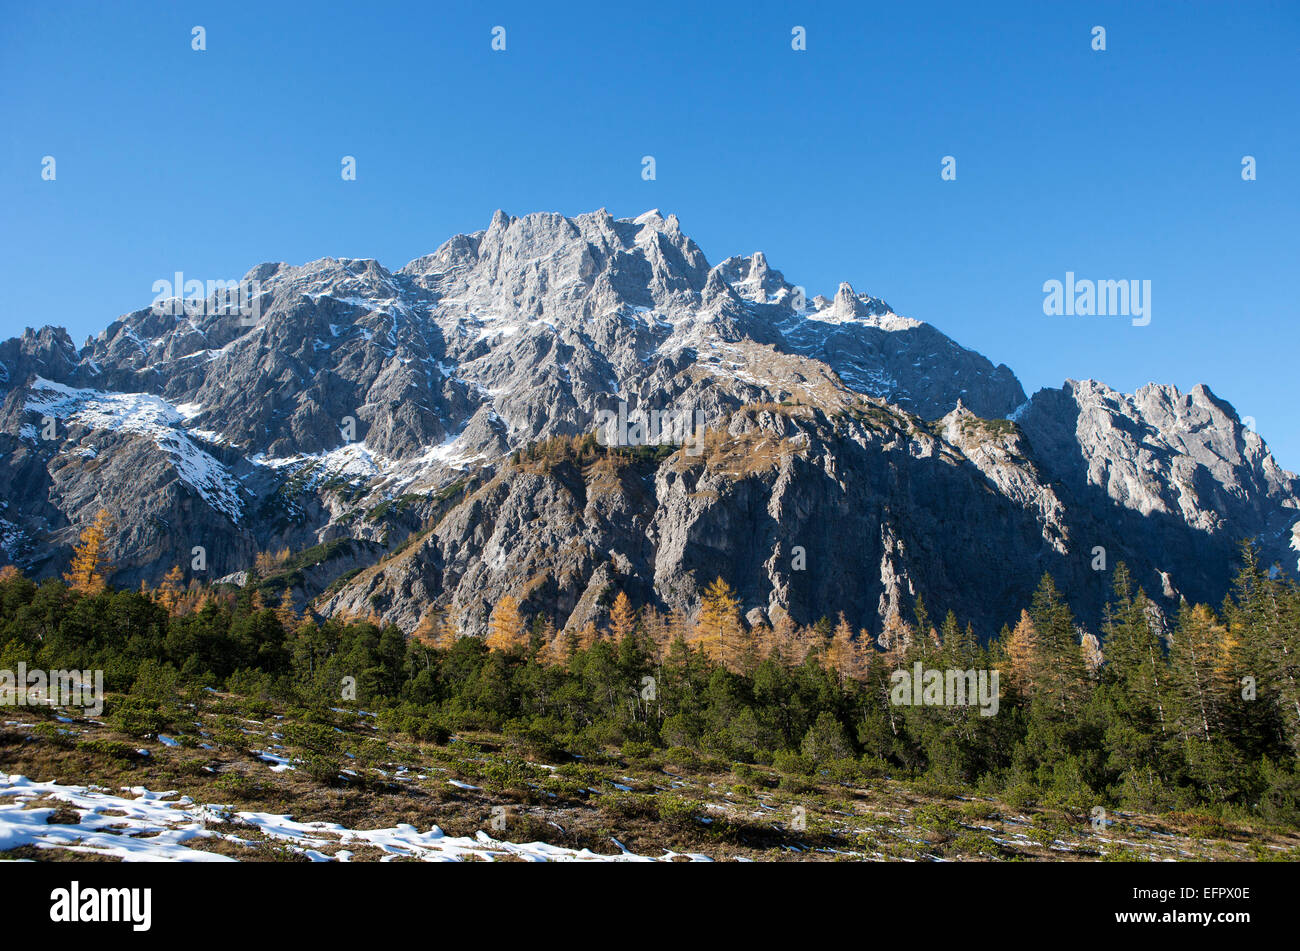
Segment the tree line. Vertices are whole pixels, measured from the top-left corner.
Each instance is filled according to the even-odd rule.
[[[690,748],[798,774],[899,775],[1089,809],[1097,805],[1149,809],[1207,806],[1300,825],[1300,585],[1259,563],[1255,549],[1244,545],[1233,589],[1220,607],[1184,603],[1169,623],[1119,564],[1099,637],[1078,627],[1063,594],[1046,574],[1016,623],[985,644],[951,612],[936,624],[919,597],[909,618],[890,616],[878,638],[838,617],[800,626],[778,611],[770,624],[746,625],[733,590],[720,578],[704,588],[694,615],[634,605],[623,591],[613,595],[603,622],[557,630],[553,619],[506,595],[494,605],[486,638],[460,636],[456,617],[431,609],[411,637],[377,619],[299,615],[288,593],[272,607],[252,583],[241,590],[182,585],[175,571],[155,590],[117,591],[104,583],[102,524],[86,529],[66,578],[35,583],[10,566],[0,571],[0,668],[104,669],[107,689],[127,693],[148,681],[209,687],[308,706],[333,706],[352,699],[417,737],[468,729],[494,730],[527,744],[574,752],[616,749],[631,743]],[[976,706],[897,704],[891,675],[918,663],[929,669],[1000,671],[998,714],[985,717]]]

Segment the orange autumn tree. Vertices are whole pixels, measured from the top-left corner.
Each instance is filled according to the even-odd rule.
[[[832,668],[843,678],[860,679],[864,676],[868,661],[863,649],[866,642],[861,638],[855,638],[851,627],[848,623],[844,613],[839,612],[838,623],[833,633],[831,642],[827,652],[827,660]]]
[[[548,628],[545,641],[538,654],[538,661],[547,665],[562,666],[576,648],[576,636],[572,632],[556,631],[553,624],[548,623]]]
[[[518,645],[526,644],[527,630],[521,613],[519,600],[512,595],[506,594],[498,601],[490,618],[486,643],[490,650],[507,651]]]
[[[276,615],[280,622],[284,632],[292,632],[297,629],[299,622],[291,589],[286,587],[283,592],[279,604],[275,610]]]
[[[679,607],[672,607],[667,618],[665,656],[673,643],[680,639],[685,642],[689,642],[691,638],[692,624],[689,617],[685,611]]]
[[[704,590],[695,629],[695,640],[708,656],[725,664],[739,650],[744,632],[740,617],[739,600],[728,584],[719,577]]]
[[[184,575],[179,565],[175,565],[167,574],[159,587],[154,593],[155,597],[171,616],[178,614],[184,587]]]
[[[591,649],[599,639],[599,632],[594,621],[589,621],[579,629],[576,634],[576,639],[577,649],[583,651],[587,651]]]
[[[438,647],[442,624],[442,613],[437,607],[431,607],[423,616],[411,634],[413,639],[429,647]]]
[[[1010,636],[1006,648],[1006,654],[1010,667],[1010,681],[1017,690],[1026,695],[1032,694],[1041,669],[1041,651],[1038,633],[1027,611],[1022,610],[1020,619]]]
[[[290,555],[290,550],[286,547],[274,553],[269,551],[259,552],[255,559],[255,569],[258,577],[263,578],[268,576],[289,559]]]
[[[453,606],[449,605],[442,615],[438,625],[436,647],[445,650],[451,649],[461,636],[458,617],[453,611]]]
[[[455,615],[451,607],[444,609],[436,607],[431,607],[423,616],[411,636],[416,640],[429,647],[445,650],[450,649],[460,637]]]
[[[630,600],[625,593],[620,591],[615,600],[611,609],[609,629],[612,639],[617,643],[621,643],[633,634],[637,619],[636,611],[632,608]]]
[[[91,524],[82,530],[69,570],[63,577],[71,589],[85,595],[94,595],[103,590],[106,584],[105,576],[111,569],[105,559],[105,550],[111,521],[108,511],[100,509]]]

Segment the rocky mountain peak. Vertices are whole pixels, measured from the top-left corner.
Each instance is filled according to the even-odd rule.
[[[1240,537],[1255,537],[1295,567],[1300,486],[1228,404],[1201,385],[1187,392],[1152,384],[1128,396],[1094,381],[1070,381],[1027,398],[1013,373],[846,283],[810,304],[760,250],[712,265],[671,213],[618,218],[603,209],[580,215],[494,213],[484,230],[455,236],[394,272],[374,259],[326,258],[300,265],[264,262],[246,275],[260,287],[255,321],[217,313],[158,313],[148,307],[116,319],[78,353],[65,332],[49,326],[0,343],[0,557],[42,574],[60,571],[77,529],[106,506],[122,528],[113,558],[125,583],[156,579],[202,543],[218,576],[247,570],[257,550],[326,546],[343,553],[314,567],[299,594],[313,597],[343,572],[362,572],[321,603],[328,610],[375,611],[409,626],[434,602],[478,613],[490,599],[525,584],[561,622],[600,612],[606,586],[637,588],[637,600],[689,608],[701,574],[727,565],[748,612],[804,614],[841,597],[855,624],[870,626],[919,592],[981,625],[998,625],[1003,606],[1022,601],[1045,568],[1091,605],[1105,600],[1084,553],[1099,545],[1128,561],[1150,589],[1216,600]],[[679,416],[713,433],[702,458],[672,450],[615,465],[598,482],[585,466],[532,466],[529,453],[634,414]],[[794,544],[823,566],[814,579],[785,570]],[[407,554],[379,566],[379,558],[415,533]]]

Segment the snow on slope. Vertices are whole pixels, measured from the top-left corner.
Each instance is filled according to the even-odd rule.
[[[29,844],[41,849],[60,848],[132,861],[238,861],[228,856],[189,847],[199,839],[216,839],[252,847],[253,840],[222,829],[245,829],[250,837],[287,843],[289,848],[315,861],[348,861],[354,853],[340,846],[371,846],[384,852],[382,862],[404,857],[427,861],[495,860],[502,857],[536,861],[655,862],[684,858],[694,861],[710,861],[705,855],[668,853],[658,857],[641,856],[623,849],[610,855],[559,847],[540,842],[518,844],[496,840],[479,830],[474,837],[449,837],[436,826],[422,834],[409,824],[374,830],[353,830],[336,823],[295,821],[291,816],[252,812],[233,812],[230,807],[201,805],[173,791],[153,792],[143,787],[122,788],[131,796],[116,796],[100,788],[31,781],[23,776],[0,773],[0,852]],[[48,821],[59,809],[45,803],[65,803],[81,817],[78,825]]]
[[[237,482],[224,465],[197,445],[182,427],[185,420],[195,415],[195,407],[190,403],[178,408],[158,396],[141,393],[115,393],[69,387],[37,376],[31,386],[31,394],[25,404],[25,411],[83,425],[89,428],[146,435],[161,449],[169,455],[180,478],[201,495],[210,506],[238,522],[244,512]]]

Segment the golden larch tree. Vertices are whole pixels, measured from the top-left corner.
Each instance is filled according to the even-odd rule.
[[[81,531],[79,542],[75,548],[71,565],[64,578],[71,589],[85,595],[93,595],[103,590],[106,584],[105,575],[111,570],[105,559],[108,532],[111,525],[109,513],[101,508],[91,524]]]
[[[299,618],[296,611],[291,589],[286,587],[283,592],[275,612],[283,630],[287,632],[295,631],[299,623]]]
[[[902,664],[903,659],[910,649],[915,636],[913,628],[902,617],[898,611],[894,610],[888,613],[877,641],[889,667],[894,668]]]
[[[772,625],[771,644],[767,651],[767,656],[775,656],[783,663],[794,666],[801,663],[803,659],[801,645],[798,639],[798,627],[788,611],[778,605],[771,610]]]
[[[684,641],[689,642],[691,637],[692,625],[689,617],[681,608],[673,607],[670,611],[667,621],[667,641],[665,645],[665,655],[672,644],[680,638]]]
[[[728,584],[719,577],[704,590],[695,629],[695,643],[705,651],[706,655],[726,665],[739,648],[743,630],[739,609],[739,601]]]
[[[182,596],[184,592],[184,578],[182,570],[178,564],[172,567],[155,593],[156,600],[168,611],[169,615],[175,616],[178,612]]]
[[[666,655],[671,641],[670,626],[667,618],[652,605],[646,605],[640,613],[642,627],[647,640],[652,659],[657,663]]]
[[[442,614],[438,629],[436,646],[444,650],[450,650],[460,638],[461,634],[457,617],[453,612],[452,606],[450,605]]]
[[[862,642],[854,638],[853,632],[843,612],[839,612],[837,625],[833,632],[831,642],[827,652],[827,659],[831,667],[843,678],[860,679],[864,673],[865,665],[862,650]]]
[[[609,629],[612,639],[617,643],[621,643],[633,634],[637,619],[636,611],[632,607],[630,600],[624,592],[620,591],[615,600],[611,609]]]
[[[431,607],[423,616],[411,634],[412,638],[425,645],[431,647],[439,647],[439,640],[442,624],[442,613],[437,607]]]
[[[1023,694],[1028,695],[1032,692],[1039,673],[1041,651],[1037,631],[1027,611],[1022,610],[1020,619],[1011,635],[1006,648],[1011,684]]]
[[[557,633],[552,635],[550,639],[543,643],[537,653],[536,658],[538,663],[545,666],[557,666],[563,662],[563,646],[561,642],[562,638]]]
[[[590,650],[595,644],[599,638],[599,632],[594,621],[588,621],[577,633],[577,649],[584,651]]]
[[[512,595],[506,594],[498,601],[490,618],[486,644],[491,650],[507,651],[526,642],[526,626],[520,610],[520,601]]]

